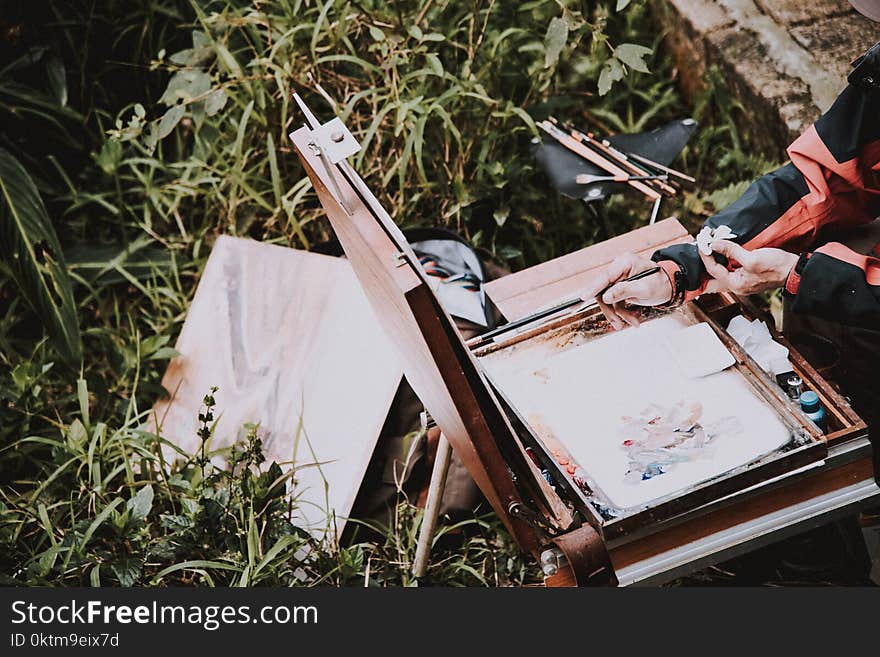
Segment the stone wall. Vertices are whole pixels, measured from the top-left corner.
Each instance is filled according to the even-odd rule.
[[[704,86],[703,76],[708,66],[716,65],[728,82],[732,92],[746,108],[740,127],[750,138],[752,143],[784,159],[784,149],[829,107],[845,83],[851,62],[880,39],[880,26],[855,12],[845,0],[651,0],[661,26],[666,32],[666,43],[675,61],[683,91],[691,100]]]

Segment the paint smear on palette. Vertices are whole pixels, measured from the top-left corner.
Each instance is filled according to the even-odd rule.
[[[637,417],[621,417],[624,423],[619,433],[622,448],[628,457],[628,469],[624,476],[624,482],[631,484],[637,484],[672,471],[679,464],[701,459],[712,460],[717,442],[741,434],[743,429],[741,422],[734,416],[723,417],[705,426],[700,422],[703,411],[702,403],[682,401],[670,407],[653,404],[644,409]]]

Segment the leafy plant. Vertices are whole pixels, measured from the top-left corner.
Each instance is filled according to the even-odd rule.
[[[71,285],[60,243],[35,185],[25,169],[13,155],[4,149],[0,149],[0,256],[28,302],[38,314],[52,337],[60,354],[71,365],[78,366],[82,356],[82,347]]]
[[[273,584],[413,585],[410,568],[422,512],[401,498],[390,527],[363,526],[344,546],[317,541],[294,526],[289,464],[263,464],[256,426],[237,447],[218,454],[211,447],[214,401],[202,407],[203,451],[183,455],[145,427],[167,361],[215,236],[228,233],[306,249],[331,239],[328,225],[286,137],[303,122],[290,98],[298,90],[323,119],[337,112],[364,145],[355,165],[395,218],[405,226],[446,225],[486,253],[514,268],[533,264],[643,224],[649,215],[641,198],[621,194],[594,211],[552,192],[529,153],[535,121],[549,115],[605,133],[644,130],[686,113],[644,2],[555,1],[503,2],[292,0],[72,0],[64,3],[7,3],[0,19],[0,53],[7,62],[0,78],[0,180],[4,194],[0,279],[0,568],[8,583],[59,585]],[[479,516],[439,530],[429,576],[435,583],[504,586],[533,580],[538,571],[515,548],[495,517]],[[761,164],[735,129],[736,105],[717,78],[694,113],[704,126],[683,157],[708,190],[755,176]],[[694,195],[685,199],[698,218],[722,198]],[[58,360],[62,357],[80,372],[78,378]]]

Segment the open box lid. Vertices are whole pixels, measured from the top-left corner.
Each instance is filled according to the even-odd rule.
[[[338,118],[321,125],[297,96],[310,125],[289,134],[320,201],[379,321],[399,350],[406,378],[502,521],[524,550],[535,551],[540,541],[538,527],[552,534],[566,530],[573,519],[523,450],[508,419],[453,322],[436,297],[416,257],[400,230],[345,159],[361,148]]]

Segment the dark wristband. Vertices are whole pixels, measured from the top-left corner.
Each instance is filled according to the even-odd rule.
[[[670,281],[672,288],[672,295],[669,301],[657,306],[659,308],[671,308],[676,307],[682,304],[684,300],[686,291],[686,280],[684,272],[680,264],[671,260],[663,260],[658,263],[670,277]]]
[[[799,287],[802,273],[812,253],[802,253],[786,279],[783,289],[783,296],[791,298],[796,297]]]

